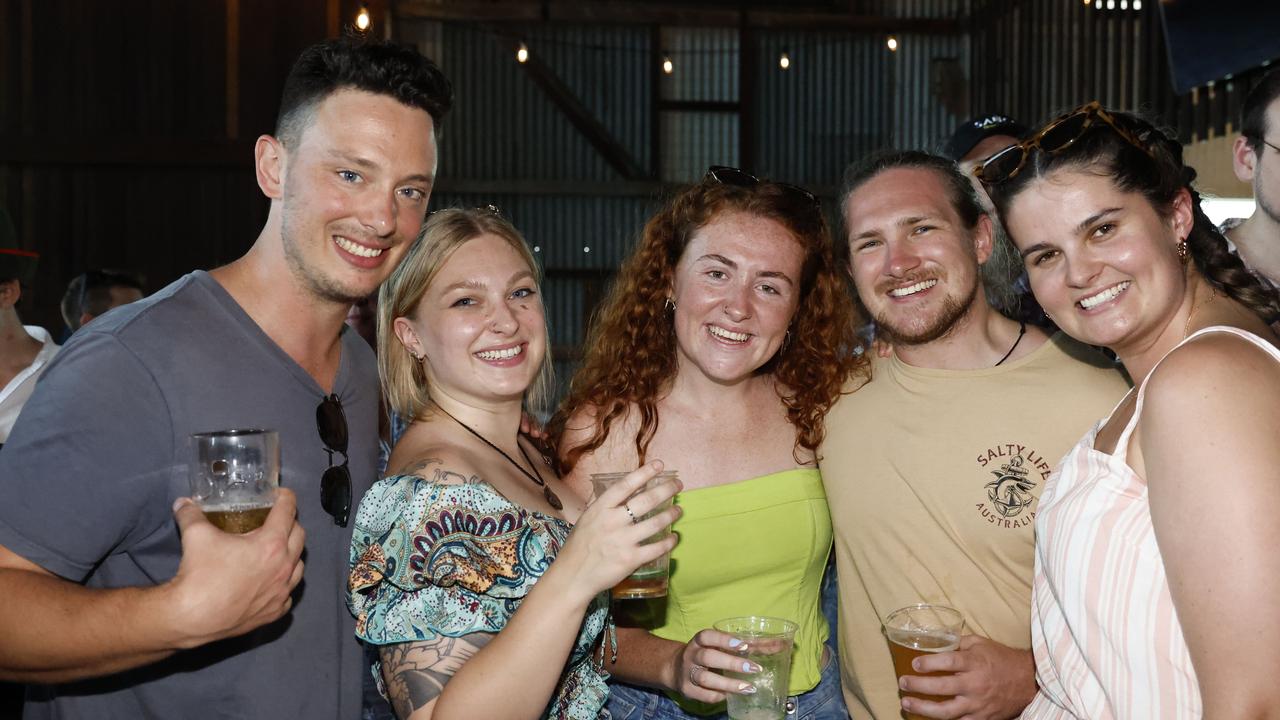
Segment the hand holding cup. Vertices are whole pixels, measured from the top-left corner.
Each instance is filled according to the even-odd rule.
[[[664,531],[679,517],[680,509],[669,503],[682,486],[675,478],[646,487],[662,470],[661,461],[652,461],[627,474],[602,493],[597,495],[578,519],[573,532],[554,564],[581,578],[577,585],[594,595],[619,583],[640,567],[667,555],[678,541],[672,533],[654,542],[647,542]]]
[[[296,517],[296,496],[288,489],[279,489],[262,527],[244,534],[227,533],[214,526],[194,502],[184,498],[175,503],[174,514],[182,537],[183,553],[177,574],[168,586],[174,597],[168,605],[174,609],[171,621],[184,638],[181,647],[193,647],[215,640],[239,635],[276,620],[288,612],[292,605],[292,593],[301,580],[304,568],[301,557],[305,543],[305,532]]]

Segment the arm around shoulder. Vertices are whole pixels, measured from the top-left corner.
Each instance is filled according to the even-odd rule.
[[[1280,592],[1280,457],[1276,434],[1280,426],[1280,363],[1258,347],[1238,338],[1214,333],[1181,347],[1167,358],[1149,378],[1137,435],[1146,477],[1155,532],[1177,612],[1200,686],[1206,717],[1274,717],[1280,702],[1280,615],[1274,610]]]

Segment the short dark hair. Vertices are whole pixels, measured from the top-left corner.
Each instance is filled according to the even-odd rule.
[[[317,105],[334,92],[344,89],[353,89],[392,97],[405,105],[425,110],[431,117],[437,133],[441,122],[452,106],[453,92],[451,84],[436,64],[412,48],[358,36],[349,35],[311,46],[302,52],[285,81],[275,134],[287,148],[295,146]]]
[[[112,300],[110,292],[113,287],[131,288],[145,293],[143,278],[135,273],[111,270],[90,270],[74,278],[69,284],[60,302],[60,310],[65,323],[73,331],[78,330],[81,316],[86,312],[96,317],[109,310]]]
[[[1267,73],[1258,84],[1250,90],[1241,109],[1240,128],[1241,135],[1247,139],[1250,146],[1256,154],[1263,150],[1263,141],[1270,129],[1267,124],[1266,110],[1280,95],[1280,68]]]
[[[839,209],[841,221],[841,236],[836,245],[837,260],[847,264],[849,260],[848,231],[851,224],[848,217],[847,207],[850,196],[863,185],[886,171],[899,168],[928,170],[936,173],[943,182],[949,193],[952,206],[966,228],[973,229],[985,212],[970,180],[964,176],[955,162],[942,156],[914,150],[884,150],[872,154],[850,165],[845,171],[839,195]]]

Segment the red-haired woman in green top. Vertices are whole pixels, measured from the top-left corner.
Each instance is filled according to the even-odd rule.
[[[852,351],[856,342],[853,306],[833,261],[830,235],[815,197],[798,187],[760,180],[732,168],[712,168],[701,182],[680,194],[649,221],[589,336],[584,363],[550,428],[569,484],[589,495],[589,473],[627,469],[646,459],[659,459],[678,472],[685,490],[676,498],[682,510],[665,614],[648,618],[643,628],[620,628],[609,708],[615,718],[676,718],[722,712],[726,693],[752,691],[750,683],[725,677],[718,670],[742,670],[743,659],[732,653],[728,637],[709,628],[718,619],[744,615],[780,616],[799,623],[788,701],[813,718],[846,718],[835,660],[824,644],[829,631],[820,609],[820,588],[832,532],[814,452],[824,435],[823,417],[850,374],[866,366]]]

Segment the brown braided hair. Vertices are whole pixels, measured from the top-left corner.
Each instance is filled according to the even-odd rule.
[[[796,190],[765,181],[749,188],[708,179],[678,194],[647,222],[635,249],[622,265],[609,294],[592,321],[582,365],[573,378],[568,393],[547,428],[553,446],[559,448],[559,471],[569,473],[580,457],[602,447],[613,424],[635,407],[640,422],[633,443],[642,462],[659,423],[657,402],[677,374],[676,336],[666,302],[677,264],[692,236],[719,214],[736,211],[774,220],[784,226],[804,249],[799,303],[790,328],[791,340],[756,373],[772,373],[787,394],[780,394],[789,421],[796,429],[796,446],[816,451],[825,436],[824,417],[853,371],[865,371],[867,360],[854,352],[859,325],[847,282],[833,259],[833,245],[826,221],[819,210],[798,200]],[[573,447],[563,447],[567,421],[585,408],[594,409],[594,427],[588,440]]]
[[[1073,143],[1055,153],[1044,152],[1037,147],[1032,148],[1024,166],[1014,177],[990,187],[993,200],[1001,216],[1005,217],[1012,200],[1034,180],[1066,167],[1084,168],[1110,178],[1118,190],[1141,193],[1161,215],[1167,217],[1179,192],[1185,189],[1190,195],[1194,216],[1192,228],[1186,240],[1188,250],[1197,270],[1216,288],[1247,307],[1269,324],[1280,320],[1280,294],[1270,285],[1248,270],[1238,256],[1230,251],[1226,239],[1202,210],[1200,196],[1194,187],[1196,171],[1183,163],[1182,146],[1178,141],[1137,115],[1108,110],[1114,119],[1144,144],[1145,150],[1132,144],[1103,122],[1095,122]]]

